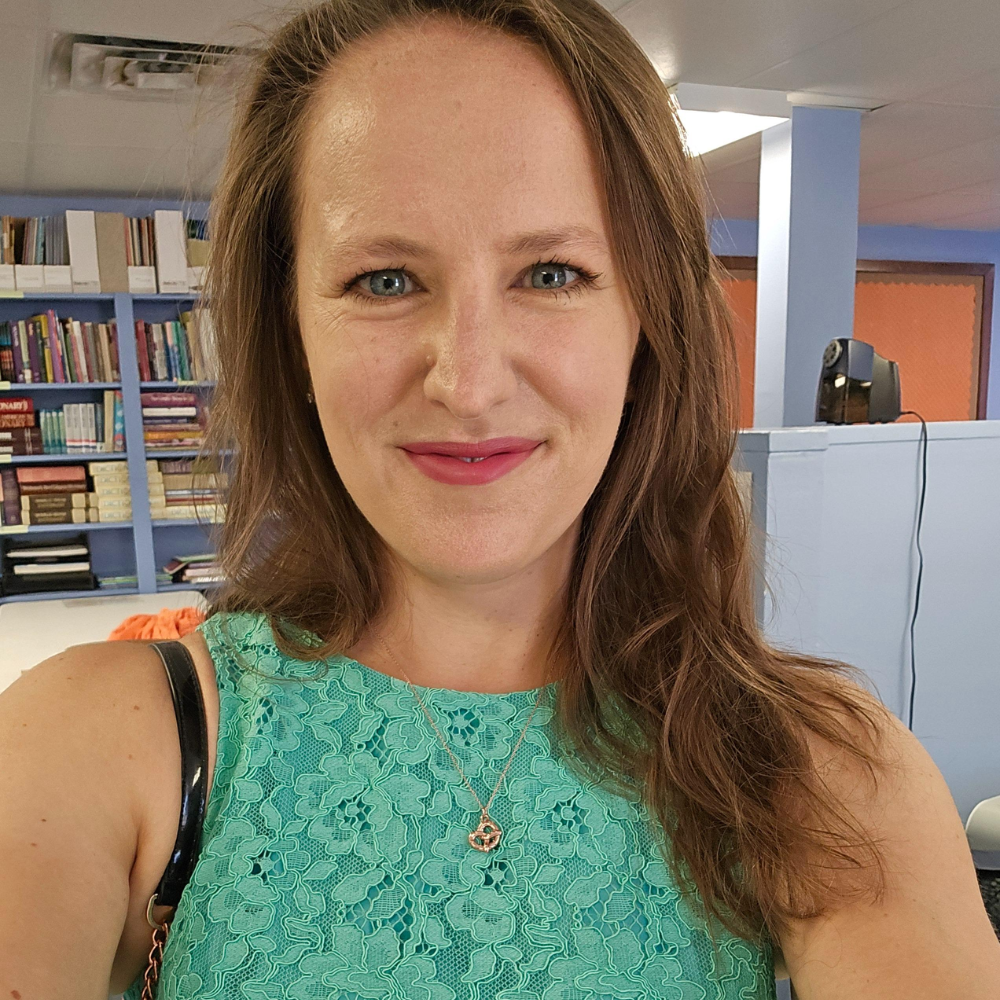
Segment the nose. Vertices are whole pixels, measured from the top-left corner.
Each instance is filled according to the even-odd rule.
[[[516,394],[518,383],[513,354],[513,340],[504,315],[503,303],[481,282],[474,291],[457,292],[448,299],[442,315],[436,317],[426,337],[426,372],[423,385],[425,398],[445,405],[456,418],[468,420],[486,415],[493,408]]]

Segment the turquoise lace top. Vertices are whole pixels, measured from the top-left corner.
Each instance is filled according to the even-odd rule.
[[[471,849],[468,838],[480,812],[406,682],[342,656],[331,658],[325,678],[311,679],[323,666],[280,654],[264,617],[238,614],[211,617],[201,627],[216,666],[220,699],[218,750],[197,863],[177,907],[164,952],[158,1000],[609,1000],[775,1000],[772,945],[757,946],[719,930],[717,959],[705,928],[688,913],[651,834],[647,815],[638,802],[582,781],[554,756],[548,734],[554,685],[549,684],[490,812],[504,831],[499,846],[489,853]],[[497,694],[419,687],[421,695],[478,794],[485,803],[537,698],[538,690]],[[124,994],[126,1000],[140,1000],[142,976]],[[247,665],[293,683],[261,679]]]

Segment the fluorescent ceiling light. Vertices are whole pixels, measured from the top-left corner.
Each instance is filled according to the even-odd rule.
[[[699,156],[711,150],[724,146],[788,120],[788,118],[726,111],[703,111],[678,109],[678,116],[683,126],[686,147],[690,156]]]

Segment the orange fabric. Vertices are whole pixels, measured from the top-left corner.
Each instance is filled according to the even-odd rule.
[[[205,619],[205,614],[194,606],[175,609],[162,609],[158,614],[135,614],[124,620],[109,636],[109,640],[141,639],[146,640],[171,639],[179,639],[195,630]]]

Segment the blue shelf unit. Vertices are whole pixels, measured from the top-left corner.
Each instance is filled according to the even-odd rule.
[[[91,461],[120,460],[127,463],[132,502],[132,521],[60,525],[40,525],[0,530],[1,534],[19,537],[88,534],[93,572],[98,576],[136,575],[138,586],[27,595],[0,595],[0,604],[20,601],[203,589],[187,584],[157,584],[157,570],[175,555],[214,551],[213,525],[190,520],[152,521],[150,514],[146,459],[193,457],[198,450],[169,451],[144,448],[140,392],[150,390],[210,391],[212,383],[140,382],[134,333],[136,317],[151,323],[174,319],[197,300],[197,295],[66,294],[52,293],[0,293],[0,320],[23,319],[51,307],[60,316],[98,323],[116,319],[121,383],[0,383],[0,396],[27,395],[36,400],[36,407],[55,408],[69,402],[99,402],[105,389],[116,388],[122,392],[126,448],[124,453],[4,456],[11,464],[85,464]]]

